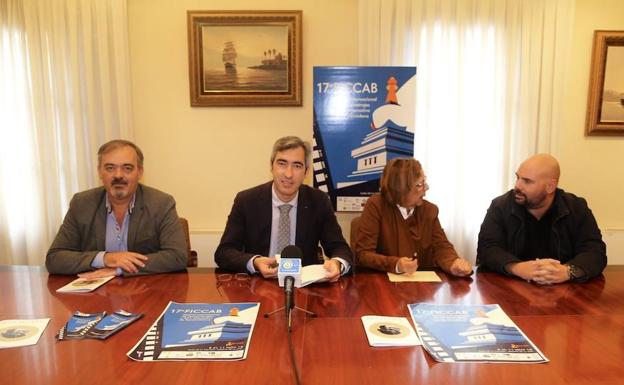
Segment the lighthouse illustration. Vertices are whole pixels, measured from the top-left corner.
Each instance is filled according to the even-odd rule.
[[[386,87],[387,93],[385,104],[377,108],[372,114],[371,131],[362,140],[360,146],[351,151],[351,155],[357,162],[357,168],[347,178],[356,178],[366,175],[381,174],[387,162],[393,158],[398,157],[412,156],[414,140],[413,114],[415,102],[415,77],[410,78],[402,87],[398,89],[396,79],[392,76],[388,78]]]

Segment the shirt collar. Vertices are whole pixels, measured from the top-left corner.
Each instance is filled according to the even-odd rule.
[[[275,191],[275,188],[273,183],[271,187],[272,195],[272,204],[274,207],[278,207],[284,204],[289,204],[293,206],[291,207],[297,207],[297,204],[299,191],[298,190],[296,194],[292,200],[288,202],[284,202],[280,200]]]
[[[410,217],[414,212],[414,208],[411,209],[411,210],[401,206],[398,204],[396,205],[400,212],[404,220]]]
[[[110,202],[107,194],[105,194],[105,202],[106,206],[107,214],[110,214],[112,211],[112,206]],[[128,208],[128,213],[131,215],[134,208],[136,196],[136,192],[135,195],[134,193],[132,199],[130,202]]]

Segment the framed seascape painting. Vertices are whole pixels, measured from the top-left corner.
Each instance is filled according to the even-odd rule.
[[[191,106],[302,106],[301,76],[302,58],[301,35],[302,11],[187,11],[189,63],[190,95]]]
[[[624,31],[599,31],[594,31],[594,36],[587,111],[586,130],[586,135],[624,135]]]

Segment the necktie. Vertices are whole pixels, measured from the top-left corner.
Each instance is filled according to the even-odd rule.
[[[278,207],[280,211],[280,215],[279,219],[278,228],[277,247],[276,252],[279,253],[290,243],[290,219],[289,212],[293,205],[287,204],[283,204]]]

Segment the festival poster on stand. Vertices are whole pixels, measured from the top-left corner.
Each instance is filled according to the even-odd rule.
[[[368,197],[379,190],[379,181],[384,167],[389,160],[398,157],[413,157],[416,95],[416,67],[314,67],[313,156],[313,186],[328,193],[336,211],[358,212],[362,210]]]
[[[436,361],[445,362],[534,363],[549,362],[543,354],[513,322],[497,304],[485,305],[439,305],[423,303],[417,303],[408,305],[418,335],[425,349]]]
[[[259,303],[193,304],[170,302],[163,312],[143,337],[127,354],[131,359],[138,361],[162,361],[237,360],[245,359],[259,308]]]

